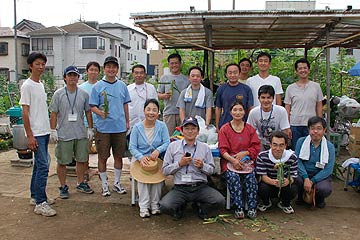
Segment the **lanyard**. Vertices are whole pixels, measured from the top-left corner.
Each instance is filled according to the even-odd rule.
[[[269,119],[263,119],[263,112],[261,106],[260,109],[261,118],[260,120],[262,133],[263,137],[266,130],[267,129],[272,116],[273,110],[273,106],[272,106],[270,114],[268,118]]]
[[[197,144],[193,144],[195,145],[195,147],[194,151],[191,157],[193,162],[194,158],[197,148]],[[186,151],[185,153],[185,147],[184,140],[182,140],[183,153],[185,156]],[[186,168],[186,175],[188,173],[188,169],[189,165],[187,165]]]
[[[71,108],[72,114],[74,114],[74,108],[76,101],[78,89],[76,87],[75,95],[74,99],[73,104],[71,104],[68,93],[67,89],[65,86],[65,90],[67,98],[69,105]]]

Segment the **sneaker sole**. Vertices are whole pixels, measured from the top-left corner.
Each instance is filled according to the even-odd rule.
[[[92,194],[95,192],[93,190],[89,191],[87,191],[80,189],[76,189],[77,192],[88,194]]]
[[[47,217],[51,217],[56,215],[58,213],[50,214],[45,214],[41,212],[35,211],[34,212],[35,214],[40,215]]]
[[[120,191],[113,189],[111,190],[114,192],[120,194],[126,194],[127,193],[126,189],[125,191]]]

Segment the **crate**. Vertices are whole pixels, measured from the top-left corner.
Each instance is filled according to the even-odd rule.
[[[349,138],[349,144],[348,148],[349,152],[352,157],[360,157],[360,143],[359,138],[356,138],[355,135],[350,135]]]
[[[18,106],[17,106],[9,108],[6,112],[6,116],[7,114],[10,118],[11,125],[12,124],[23,124],[22,117],[22,108]]]

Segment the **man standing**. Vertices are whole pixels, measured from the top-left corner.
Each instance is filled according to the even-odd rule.
[[[253,108],[250,112],[248,117],[247,122],[255,128],[259,137],[262,146],[262,150],[268,150],[270,147],[270,137],[272,132],[279,130],[285,132],[289,137],[290,131],[290,125],[289,125],[287,113],[284,107],[273,104],[274,97],[275,93],[274,88],[270,85],[264,85],[259,88],[258,94],[258,98],[261,105]]]
[[[179,108],[180,114],[180,120],[183,122],[186,117],[194,117],[197,115],[203,118],[205,121],[206,128],[210,124],[211,120],[213,101],[213,96],[211,90],[210,90],[202,85],[201,82],[203,78],[203,72],[201,68],[194,66],[189,69],[188,77],[191,84],[184,90],[181,93],[177,103],[177,107]]]
[[[203,219],[213,215],[214,210],[223,208],[225,204],[225,199],[218,191],[212,188],[207,185],[207,175],[211,175],[214,170],[214,163],[211,151],[207,144],[197,141],[196,138],[199,133],[199,125],[195,118],[191,117],[184,120],[181,127],[185,139],[170,143],[165,155],[163,165],[163,173],[165,176],[174,175],[174,188],[164,196],[160,201],[160,210],[173,216],[174,220],[179,220],[182,216],[182,211],[188,202],[193,202],[198,209],[198,216]]]
[[[168,56],[168,63],[170,70],[170,74],[162,76],[159,82],[158,89],[158,97],[160,100],[164,100],[165,106],[163,113],[163,119],[168,129],[170,137],[174,132],[176,127],[180,125],[181,123],[179,115],[179,111],[176,107],[177,102],[181,91],[185,89],[189,84],[187,77],[180,73],[181,67],[181,57],[177,52]]]
[[[45,70],[45,66],[47,59],[44,54],[37,52],[33,52],[28,57],[27,62],[31,75],[23,84],[21,88],[21,97],[19,103],[22,107],[22,116],[28,144],[28,148],[34,152],[34,163],[30,187],[31,198],[35,200],[36,205],[33,211],[37,214],[45,216],[52,216],[56,215],[56,211],[49,206],[50,202],[47,197],[46,192],[46,188],[49,168],[48,149],[50,127],[48,114],[47,97],[43,84],[40,80],[41,75]]]
[[[60,185],[59,189],[60,193],[60,198],[65,199],[69,198],[69,188],[66,184],[66,165],[72,162],[74,156],[76,163],[77,184],[76,191],[90,194],[94,192],[84,180],[84,175],[87,170],[88,154],[88,139],[92,139],[94,134],[90,107],[89,104],[89,95],[83,90],[77,87],[80,74],[78,70],[75,66],[69,66],[64,71],[64,79],[66,86],[56,91],[53,96],[50,106],[50,122],[51,132],[50,139],[55,142],[57,141],[57,145],[55,151],[57,162],[57,174],[59,179]],[[86,130],[83,119],[84,112],[89,126]]]
[[[116,76],[119,70],[119,66],[118,59],[112,56],[108,56],[104,62],[104,72],[105,76],[93,88],[90,99],[91,110],[96,114],[97,122],[97,129],[95,139],[98,155],[98,165],[99,175],[102,182],[102,195],[105,197],[111,195],[108,185],[106,171],[106,164],[107,160],[110,156],[110,149],[111,147],[114,159],[114,184],[112,190],[117,193],[124,194],[126,193],[126,189],[121,186],[120,181],[123,163],[122,159],[126,150],[126,131],[130,128],[129,117],[128,104],[131,100],[125,83],[117,79]]]
[[[309,134],[307,124],[308,119],[313,116],[317,116],[322,117],[322,104],[323,96],[321,88],[319,84],[309,80],[310,66],[309,62],[303,58],[295,61],[295,69],[299,79],[297,82],[293,83],[287,87],[284,101],[286,109],[288,113],[291,128],[292,140],[292,148],[294,151],[298,139],[306,136]]]
[[[253,95],[250,88],[246,85],[239,82],[240,70],[239,65],[235,63],[231,63],[226,66],[225,70],[225,74],[228,80],[226,84],[221,85],[218,89],[216,94],[215,105],[216,106],[215,113],[215,123],[218,133],[222,125],[232,120],[232,117],[230,113],[230,107],[234,102],[239,100],[243,103],[244,109],[246,113],[246,117],[252,107],[254,102]]]
[[[130,95],[131,101],[128,105],[129,107],[130,131],[136,123],[140,122],[145,119],[144,110],[144,104],[147,99],[158,99],[157,92],[155,88],[152,84],[145,82],[146,76],[146,71],[145,66],[141,65],[142,64],[137,64],[132,67],[132,74],[135,82],[127,86]]]
[[[299,177],[296,179],[298,188],[298,203],[303,203],[303,194],[305,190],[308,194],[315,189],[315,205],[319,208],[325,208],[325,198],[331,194],[332,190],[332,174],[335,161],[335,149],[333,144],[324,137],[326,130],[326,123],[323,118],[316,116],[308,119],[309,136],[300,138],[297,143],[295,153],[298,157]]]
[[[263,203],[258,205],[258,210],[263,212],[272,206],[271,198],[280,196],[280,200],[278,203],[278,207],[288,214],[295,213],[289,202],[296,196],[296,185],[293,183],[297,176],[297,167],[298,163],[296,155],[290,150],[286,150],[288,143],[288,138],[286,134],[280,131],[275,131],[271,134],[270,141],[270,149],[262,152],[258,155],[256,163],[256,174],[260,176],[260,180],[259,184],[258,193]],[[278,178],[278,171],[283,171],[282,180]]]
[[[277,77],[269,74],[269,69],[271,65],[271,55],[268,53],[264,52],[260,52],[257,57],[257,64],[259,69],[259,73],[256,75],[248,79],[247,84],[251,89],[254,96],[257,96],[258,90],[262,85],[272,85],[275,91],[275,95],[274,104],[281,105],[282,105],[281,98],[282,93],[283,95],[283,91],[280,79]],[[254,97],[254,107],[260,105],[259,100]]]
[[[240,73],[239,82],[246,84],[249,77],[249,73],[251,72],[252,67],[252,63],[250,59],[246,58],[242,58],[239,62],[240,69]]]

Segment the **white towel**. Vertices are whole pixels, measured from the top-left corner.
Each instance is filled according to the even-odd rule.
[[[300,151],[299,158],[303,160],[309,160],[310,156],[310,150],[311,138],[309,134],[305,139],[303,143]],[[329,153],[327,145],[327,141],[325,137],[323,135],[321,142],[320,164],[324,165],[323,166],[328,163],[329,155]]]
[[[289,160],[289,159],[292,155],[294,152],[291,150],[285,150],[282,155],[280,159],[277,159],[273,156],[272,151],[270,148],[269,153],[269,158],[272,162],[276,164],[277,163],[281,162],[284,163]]]
[[[200,88],[197,99],[196,98],[195,106],[201,108],[205,108],[205,87],[201,84],[200,83]],[[192,92],[191,83],[187,88],[184,97],[184,101],[187,102],[191,102],[193,97]]]
[[[349,165],[353,163],[358,164],[359,162],[359,158],[351,158],[347,159],[347,160],[343,162],[342,167],[345,168],[349,166]]]

